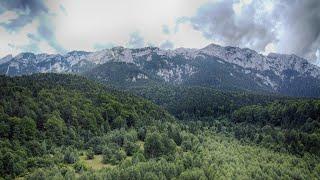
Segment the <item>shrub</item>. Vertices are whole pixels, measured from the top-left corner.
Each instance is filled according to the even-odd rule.
[[[74,167],[76,173],[81,173],[87,170],[87,167],[83,164],[79,162],[75,163],[73,167]]]
[[[64,156],[64,162],[70,164],[72,164],[78,161],[79,157],[77,153],[77,151],[76,153],[73,149],[69,148],[65,151]]]
[[[130,156],[131,156],[136,152],[138,151],[139,147],[138,145],[133,142],[128,141],[123,145],[125,146],[123,146],[125,150],[127,155]]]
[[[103,163],[109,163],[113,165],[115,165],[119,163],[121,161],[126,158],[126,154],[125,151],[119,148],[110,147],[106,147],[104,150],[103,155]]]
[[[89,159],[87,160],[94,159],[94,153],[91,147],[87,152],[86,154],[86,158]]]
[[[158,156],[167,155],[172,155],[175,151],[176,145],[174,141],[167,136],[156,132],[148,135],[146,138],[144,149],[144,150],[146,157],[151,158],[160,157]]]

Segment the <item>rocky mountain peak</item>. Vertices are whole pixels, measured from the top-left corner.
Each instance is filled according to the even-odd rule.
[[[10,54],[0,59],[0,65],[9,61],[14,57]]]
[[[320,68],[308,62],[307,60],[295,55],[290,55],[271,53],[266,56],[248,48],[242,48],[229,46],[225,47],[215,44],[211,44],[201,49],[180,48],[172,50],[167,50],[156,47],[148,47],[132,49],[121,47],[116,47],[95,52],[77,51],[72,51],[64,55],[54,54],[45,54],[21,53],[14,57],[10,56],[0,59],[0,73],[15,76],[16,75],[29,74],[41,72],[82,73],[109,62],[118,62],[130,64],[139,70],[150,72],[149,77],[157,77],[167,82],[181,84],[195,76],[206,79],[207,77],[200,76],[204,68],[209,68],[208,73],[212,71],[220,71],[224,73],[223,77],[212,76],[205,82],[220,83],[225,79],[233,79],[238,78],[236,74],[246,77],[246,84],[249,78],[250,80],[262,87],[267,86],[274,90],[279,90],[288,78],[290,82],[297,78],[315,78],[320,81]],[[200,63],[206,62],[208,64],[200,68]],[[219,62],[214,66],[211,65],[215,62]]]

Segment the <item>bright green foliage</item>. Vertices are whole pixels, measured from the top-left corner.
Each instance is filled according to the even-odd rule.
[[[86,158],[89,160],[94,159],[94,153],[91,147],[88,151],[87,149],[86,156]]]
[[[181,174],[179,177],[179,179],[186,180],[205,180],[208,178],[205,175],[204,171],[202,169],[194,168],[196,169],[191,169],[182,173]]]
[[[159,178],[155,173],[151,172],[147,172],[143,177],[144,180],[158,180]]]

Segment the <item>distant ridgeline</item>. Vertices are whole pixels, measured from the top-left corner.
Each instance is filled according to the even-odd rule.
[[[212,44],[204,48],[200,49],[191,49],[181,48],[173,50],[165,50],[154,47],[149,47],[137,49],[129,49],[121,47],[117,47],[95,52],[73,51],[64,55],[56,54],[42,54],[22,53],[14,57],[8,55],[0,60],[0,74],[5,74],[11,76],[27,74],[52,72],[59,73],[73,73],[85,75],[95,80],[122,88],[141,86],[146,86],[165,83],[173,85],[199,86],[208,87],[224,90],[238,90],[256,92],[268,92],[291,96],[320,97],[320,68],[297,56],[293,55],[271,54],[264,56],[252,50],[245,48],[243,49],[235,47],[222,47],[218,45]]]

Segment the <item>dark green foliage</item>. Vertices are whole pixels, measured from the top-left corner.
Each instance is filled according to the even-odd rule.
[[[18,175],[22,173],[26,170],[26,162],[23,162],[24,157],[23,156],[25,155],[22,151],[14,152],[7,149],[2,149],[2,153],[0,157],[0,162],[1,160],[0,167],[1,167],[0,174],[4,176],[7,175],[13,177]]]
[[[125,119],[123,117],[119,116],[115,118],[112,123],[112,126],[117,129],[124,128],[125,128],[127,124]]]
[[[162,106],[178,118],[185,121],[205,121],[216,127],[217,131],[221,133],[228,133],[232,134],[238,139],[259,144],[283,152],[283,151],[301,155],[307,152],[319,155],[319,151],[315,151],[320,145],[319,136],[320,122],[319,118],[320,114],[319,100],[303,99],[298,99],[267,94],[254,94],[246,92],[236,92],[215,90],[210,88],[198,87],[170,86],[153,86],[151,87],[140,87],[129,89],[133,92],[149,99]],[[182,142],[179,134],[179,130],[169,127],[168,134],[172,139],[186,151],[191,149],[195,145],[189,140]]]
[[[160,78],[140,69],[139,67],[132,63],[120,62],[108,62],[104,64],[103,64],[84,73],[85,76],[91,79],[107,84],[114,86],[120,87],[124,87],[125,88],[130,86],[143,85],[154,84],[158,82],[161,82]],[[145,76],[149,78],[139,78],[139,76]]]
[[[279,101],[262,106],[260,105],[246,106],[234,112],[232,118],[233,122],[241,124],[241,126],[236,127],[235,134],[238,139],[245,138],[250,138],[258,143],[269,145],[277,144],[282,145],[291,152],[297,154],[301,155],[305,152],[309,152],[315,154],[320,155],[318,150],[320,147],[320,135],[319,131],[320,127],[320,100],[305,100],[295,101],[291,101]],[[261,135],[257,138],[253,137],[258,133]],[[246,128],[253,124],[255,128]]]
[[[295,101],[291,101],[277,101],[273,103],[268,104],[264,106],[246,106],[236,111],[233,115],[233,120],[238,123],[239,122],[248,122],[260,125],[270,124],[275,126],[279,126],[283,128],[298,128],[302,127],[308,131],[313,131],[307,127],[309,123],[312,123],[316,126],[313,128],[318,128],[320,124],[320,100],[305,100]]]
[[[181,129],[179,127],[172,125],[168,127],[168,135],[170,138],[174,140],[174,141],[177,145],[181,145],[182,140],[181,133],[180,135]]]
[[[144,150],[146,157],[151,158],[157,157],[161,155],[164,148],[165,148],[163,143],[162,142],[162,138],[160,134],[158,133],[151,133],[153,134],[149,134],[146,138]]]
[[[63,119],[61,119],[59,115],[52,115],[52,117],[48,118],[48,120],[44,123],[44,127],[46,134],[47,137],[55,143],[60,145],[64,142],[62,141],[61,141],[64,137],[66,133],[67,129],[67,128]],[[57,112],[56,114],[58,114]]]
[[[144,141],[146,136],[146,132],[147,133],[145,128],[144,127],[140,127],[138,130],[138,136],[139,140],[140,140]]]
[[[104,144],[99,141],[99,137],[112,129],[129,128],[142,127],[140,126],[154,123],[155,121],[164,120],[172,121],[173,119],[169,114],[157,106],[147,101],[140,98],[107,88],[107,87],[94,83],[82,77],[71,75],[45,74],[36,74],[38,75],[25,76],[12,78],[3,76],[0,77],[0,143],[7,144],[0,147],[1,152],[0,161],[0,171],[2,177],[8,176],[13,177],[25,173],[28,164],[30,170],[39,167],[46,167],[49,165],[44,161],[38,161],[36,158],[58,162],[74,163],[78,160],[77,149],[83,147],[85,143],[90,142],[94,144],[91,148],[97,155],[103,152]],[[128,136],[124,137],[115,135],[114,140],[121,146],[131,155],[137,151],[137,147],[134,143],[138,136],[135,134],[133,139]],[[62,146],[73,146],[74,150],[56,151],[56,148]],[[55,154],[55,158],[46,157],[47,154]],[[115,160],[122,159],[123,153],[118,156]],[[116,140],[119,136],[120,140]]]
[[[144,151],[146,157],[151,158],[155,158],[164,155],[172,155],[175,151],[176,145],[173,140],[163,134],[157,133],[159,132],[155,132],[147,135],[145,142]]]
[[[139,147],[135,142],[126,141],[123,146],[125,151],[128,156],[132,156],[134,153],[138,151]]]
[[[79,159],[79,157],[76,151],[70,148],[69,148],[65,151],[64,156],[64,162],[69,163],[67,164],[72,164],[76,163]]]
[[[119,148],[113,147],[105,147],[103,153],[103,163],[109,163],[113,165],[115,165],[117,164],[124,159],[125,159],[126,155],[126,152],[123,150]]]
[[[129,91],[146,98],[163,107],[178,118],[183,120],[194,119],[201,117],[211,117],[228,116],[235,110],[243,106],[257,104],[265,104],[273,101],[279,99],[288,99],[287,97],[283,97],[269,94],[256,94],[247,92],[243,92],[221,91],[215,89],[202,87],[173,86],[168,85],[162,86],[137,87],[129,90]]]
[[[237,92],[222,92],[206,88],[197,88],[173,87],[168,89],[153,87],[144,91],[146,96],[158,103],[184,121],[177,121],[164,110],[148,101],[92,82],[80,77],[70,75],[41,74],[37,75],[12,78],[0,77],[0,178],[11,179],[17,178],[36,179],[225,179],[319,179],[320,162],[319,155],[319,100],[309,100],[285,98],[275,96],[259,95]],[[103,169],[97,170],[88,166],[91,162],[104,164],[95,164]],[[95,162],[101,157],[104,162]]]

